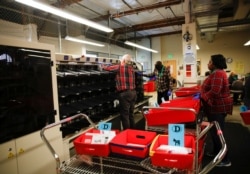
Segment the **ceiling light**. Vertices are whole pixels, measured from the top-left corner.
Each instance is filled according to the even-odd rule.
[[[250,40],[243,45],[245,46],[249,46],[250,44]]]
[[[132,42],[126,41],[125,44],[135,47],[145,50],[150,51],[156,53],[158,53],[158,51],[152,49],[139,45]]]
[[[93,28],[106,32],[113,32],[113,29],[109,28],[99,24],[86,19],[78,16],[74,14],[67,12],[64,11],[64,10],[57,8],[54,7],[41,2],[38,2],[34,0],[15,0],[15,1],[31,7],[44,11],[69,20],[86,25]]]
[[[65,40],[67,40],[80,43],[91,45],[96,46],[103,47],[106,45],[95,43],[96,42],[92,42],[80,39],[68,36],[67,37],[66,35]]]

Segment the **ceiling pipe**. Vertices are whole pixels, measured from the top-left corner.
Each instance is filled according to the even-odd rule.
[[[132,9],[133,8],[128,5],[132,10],[125,11],[118,13],[113,14],[112,13],[111,18],[119,18],[125,16],[134,14],[138,14],[138,13],[146,11],[155,9],[167,6],[176,5],[182,3],[182,0],[168,0],[170,1],[161,2],[154,4],[141,7]],[[124,2],[124,0],[123,1],[127,6],[126,2]]]

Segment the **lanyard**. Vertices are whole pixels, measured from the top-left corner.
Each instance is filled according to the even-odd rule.
[[[158,76],[161,77],[163,76],[164,67],[163,65],[160,73],[158,73]]]

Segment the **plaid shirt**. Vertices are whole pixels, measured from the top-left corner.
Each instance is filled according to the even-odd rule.
[[[156,77],[156,81],[157,91],[160,92],[169,91],[167,90],[172,89],[172,84],[170,71],[164,66],[163,70],[160,72],[156,69],[154,69],[154,71],[152,73],[144,75],[144,76],[148,77],[152,77],[154,76]]]
[[[228,78],[224,70],[216,70],[206,78],[201,87],[201,98],[203,99],[204,103],[205,111],[211,113],[225,113],[232,114],[233,102],[233,101],[230,95]]]
[[[116,85],[117,91],[130,90],[136,89],[135,88],[135,73],[134,69],[132,65],[111,65],[113,66],[103,67],[104,70],[113,71],[117,72],[116,75]]]

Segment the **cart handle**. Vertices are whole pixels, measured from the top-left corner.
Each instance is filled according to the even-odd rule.
[[[45,129],[46,130],[61,124],[64,123],[69,122],[79,117],[83,117],[83,118],[87,119],[87,120],[90,124],[91,125],[94,127],[96,127],[96,126],[93,122],[87,115],[80,113],[78,114],[77,114],[73,116],[69,117],[59,121],[60,122],[56,122],[48,125],[41,129],[40,134],[41,138],[43,141],[45,143],[52,154],[54,158],[56,161],[56,169],[57,173],[59,173],[60,165],[61,164],[60,161],[58,154],[56,153],[54,149],[49,142],[45,136],[44,131],[45,133]]]
[[[194,110],[196,109],[185,107],[167,107],[169,106],[165,107],[166,106],[162,107],[149,106],[145,106],[142,108],[143,114],[145,110],[152,109],[167,110],[177,110],[181,111],[179,110],[184,111],[188,111],[186,110],[193,112],[195,114],[196,114],[198,113]]]
[[[217,121],[213,121],[213,123],[212,121],[209,127],[210,129],[212,126],[216,126],[215,127],[217,131],[217,134],[220,140],[222,146],[221,149],[212,161],[205,166],[199,174],[207,174],[211,169],[212,171],[212,168],[220,162],[221,162],[221,161],[226,154],[227,150],[227,146],[224,138],[223,133]]]
[[[201,174],[206,174],[216,165],[222,160],[225,155],[227,151],[227,146],[224,138],[223,133],[217,121],[215,121],[210,123],[208,122],[202,122],[202,123],[205,127],[200,133],[196,132],[197,138],[197,142],[202,137],[203,137],[214,125],[217,131],[217,134],[220,140],[222,146],[221,149],[212,161],[203,168],[201,172],[198,173]],[[142,111],[143,115],[145,111],[149,109],[157,109],[162,110],[166,109],[173,110],[188,110],[192,112],[197,115],[197,113],[194,109],[190,108],[176,107],[160,107],[144,106],[142,109]],[[195,166],[196,172],[198,172],[197,169],[198,158],[196,155],[196,168]],[[198,131],[197,129],[196,131]]]

